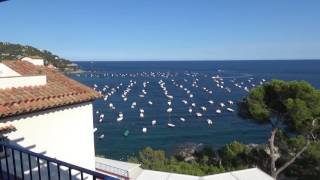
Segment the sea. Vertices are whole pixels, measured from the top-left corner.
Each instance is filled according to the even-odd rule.
[[[69,75],[74,79],[100,91],[105,97],[94,102],[94,120],[95,150],[97,155],[102,155],[109,158],[120,160],[126,160],[128,156],[133,156],[147,146],[157,149],[165,150],[168,154],[174,153],[176,149],[188,144],[192,144],[217,148],[236,140],[246,144],[253,143],[265,143],[270,133],[270,125],[256,124],[249,120],[238,118],[236,103],[241,100],[248,94],[248,90],[273,79],[292,80],[305,80],[320,89],[320,60],[247,60],[225,61],[198,61],[81,61],[75,62],[86,72]],[[235,112],[230,112],[225,108],[231,108]],[[208,125],[208,119],[212,121],[212,125]],[[168,123],[172,124],[176,127],[169,127]],[[201,113],[201,117],[196,116],[196,113]],[[153,119],[157,123],[152,125]],[[217,113],[218,108],[222,113]],[[144,117],[139,117],[142,112]],[[121,112],[123,118],[119,118]],[[223,108],[220,103],[225,104]],[[189,108],[193,109],[191,114]],[[136,105],[132,106],[134,101]],[[127,130],[127,136],[124,135]],[[172,112],[167,109],[171,108]]]

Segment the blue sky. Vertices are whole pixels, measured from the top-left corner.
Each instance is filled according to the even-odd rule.
[[[89,0],[11,0],[0,4],[0,41],[5,41],[30,45],[40,48],[49,50],[63,57],[75,60],[182,60],[199,59],[205,60],[244,59],[320,59],[320,0],[314,0]]]

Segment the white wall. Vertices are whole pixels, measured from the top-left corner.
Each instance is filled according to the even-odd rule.
[[[43,66],[44,64],[44,60],[42,59],[34,59],[29,57],[25,57],[21,59],[23,61],[27,61],[35,65]]]
[[[45,111],[40,113],[34,113],[18,117],[8,118],[1,120],[0,126],[4,124],[11,124],[15,126],[17,130],[14,132],[8,133],[7,136],[11,141],[20,140],[16,143],[23,147],[29,147],[36,146],[29,150],[39,153],[45,152],[44,155],[74,164],[83,167],[93,170],[95,170],[95,155],[94,146],[93,123],[93,110],[92,103],[82,103],[82,104],[63,107]]]
[[[46,85],[47,81],[47,79],[46,75],[41,75],[37,76],[26,76],[8,77],[0,77],[0,89],[11,88],[15,87],[15,88],[27,86],[35,86]]]
[[[17,76],[21,76],[21,75],[10,68],[4,64],[2,63],[0,63],[0,77],[6,77]]]

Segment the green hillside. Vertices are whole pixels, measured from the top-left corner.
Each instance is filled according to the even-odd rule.
[[[51,64],[58,68],[61,71],[66,72],[75,71],[79,70],[79,68],[69,60],[59,57],[59,56],[52,53],[50,51],[38,49],[31,46],[26,45],[16,44],[5,42],[0,42],[0,61],[5,60],[15,60],[20,59],[24,57],[31,57],[35,56],[43,58],[45,62],[45,65]]]

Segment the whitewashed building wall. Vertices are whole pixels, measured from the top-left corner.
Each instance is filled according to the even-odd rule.
[[[23,147],[27,148],[29,147],[31,151],[38,153],[42,153],[47,156],[54,158],[86,168],[93,170],[95,170],[95,156],[94,145],[93,122],[93,110],[92,103],[82,103],[82,104],[67,106],[39,112],[2,119],[0,121],[0,126],[4,124],[11,124],[15,126],[17,130],[6,135],[11,142]]]

